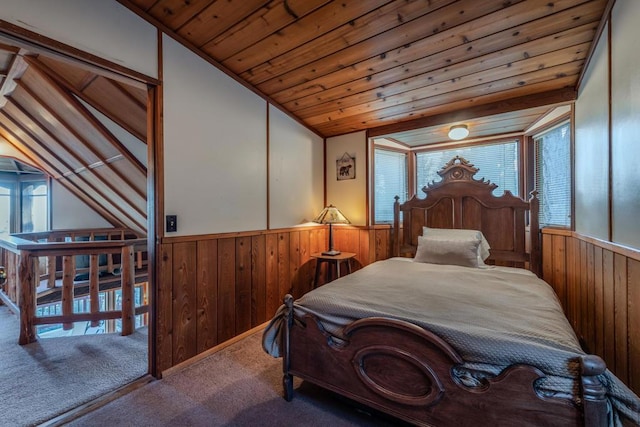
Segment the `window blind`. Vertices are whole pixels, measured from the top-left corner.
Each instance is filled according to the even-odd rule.
[[[534,138],[536,159],[535,160],[535,183],[540,203],[539,222],[541,226],[558,226],[571,227],[571,164],[570,141],[570,127],[568,122]]]
[[[374,217],[375,223],[391,223],[393,220],[393,206],[396,195],[400,197],[400,204],[407,200],[407,179],[407,157],[406,153],[387,150],[376,147],[374,151]]]
[[[427,184],[440,181],[440,176],[436,173],[456,155],[463,157],[479,169],[475,179],[484,178],[499,186],[493,191],[496,196],[501,196],[506,189],[515,195],[519,195],[518,179],[519,175],[518,146],[517,141],[506,142],[449,149],[445,150],[430,151],[418,153],[416,158],[417,166],[417,175],[418,193]]]

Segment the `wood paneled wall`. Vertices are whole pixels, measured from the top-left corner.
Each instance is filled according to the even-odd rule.
[[[543,277],[555,290],[576,333],[582,340],[587,350],[602,357],[610,370],[636,392],[640,393],[640,251],[635,250],[580,235],[574,232],[545,229],[542,235]]]
[[[288,292],[297,298],[312,289],[316,262],[310,255],[327,249],[328,232],[326,227],[297,227],[288,229],[200,236],[165,238],[160,246],[160,260],[157,295],[157,365],[160,372],[169,368],[271,319]],[[357,253],[352,265],[353,270],[390,256],[390,227],[367,227],[335,226],[333,230],[335,249]]]

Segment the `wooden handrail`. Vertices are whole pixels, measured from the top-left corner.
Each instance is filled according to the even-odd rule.
[[[7,253],[6,260],[15,272],[11,278],[15,282],[13,296],[19,310],[20,318],[20,331],[19,344],[25,344],[36,341],[35,326],[41,324],[63,323],[63,329],[71,329],[74,322],[88,320],[96,327],[99,321],[117,318],[122,318],[122,335],[129,335],[135,331],[135,314],[148,311],[148,307],[135,307],[135,289],[136,267],[143,269],[143,252],[147,252],[147,240],[143,238],[135,238],[125,239],[125,231],[119,231],[111,235],[118,236],[119,240],[55,241],[34,241],[13,235],[0,240],[0,246]],[[47,282],[47,287],[54,288],[57,276],[55,271],[56,257],[62,257],[62,279],[61,296],[62,316],[36,317],[37,288],[41,281],[39,261],[42,257],[46,258],[47,268],[55,270],[42,276]],[[104,268],[99,265],[99,256],[107,255],[110,260],[108,273],[114,273],[113,256],[119,256],[120,268],[121,309],[101,312],[98,305],[99,279]],[[81,269],[88,272],[90,307],[90,313],[73,313],[74,292],[78,273],[75,263],[77,255],[89,255],[89,267]],[[90,238],[96,237],[93,233]]]

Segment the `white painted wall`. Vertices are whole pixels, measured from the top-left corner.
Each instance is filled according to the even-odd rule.
[[[53,230],[76,229],[99,228],[112,228],[113,226],[82,201],[60,184],[53,179],[50,191],[52,202],[52,222],[51,227]]]
[[[270,228],[284,228],[311,221],[323,208],[324,191],[323,154],[323,139],[295,121],[277,108],[269,106],[269,188],[270,198],[269,202]]]
[[[267,207],[267,143],[267,103],[256,95],[170,38],[164,36],[163,43],[164,101],[165,213],[178,215],[178,231],[167,235],[189,235],[266,229]]]
[[[608,86],[609,75],[608,68],[607,30],[605,29],[594,53],[580,89],[575,106],[575,228],[579,233],[607,240],[609,236],[608,206],[609,188],[609,116],[607,99],[609,99]]]
[[[625,245],[640,248],[640,228],[638,224],[638,212],[640,212],[640,174],[638,170],[640,163],[640,146],[637,139],[640,134],[640,64],[640,57],[636,44],[640,37],[640,0],[618,0],[612,11],[611,24],[611,74],[612,168],[611,172],[612,182],[612,241]]]
[[[340,209],[353,225],[366,225],[366,184],[367,180],[366,171],[367,158],[366,154],[367,140],[365,131],[328,138],[326,144],[326,179],[327,205],[332,204]],[[336,172],[336,161],[342,157],[345,152],[355,158],[356,170],[355,179],[343,180],[338,180]]]
[[[114,0],[2,0],[0,7],[0,19],[113,62],[151,77],[157,78],[157,29]]]

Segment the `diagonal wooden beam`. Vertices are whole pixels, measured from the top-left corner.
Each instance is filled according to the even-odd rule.
[[[142,134],[127,123],[123,121],[109,111],[107,111],[98,103],[83,92],[86,88],[100,76],[96,74],[91,75],[87,80],[83,82],[81,90],[70,84],[64,77],[47,65],[36,59],[30,58],[33,63],[37,63],[42,70],[50,75],[61,86],[106,116],[111,120],[116,123],[135,137],[146,144],[146,136]],[[112,83],[114,87],[131,97],[129,93],[125,91],[114,81],[105,77],[105,80]],[[141,105],[136,99],[135,101],[136,105]],[[146,106],[141,107],[146,109]]]
[[[17,52],[13,57],[9,66],[7,74],[4,80],[0,86],[0,109],[6,104],[6,98],[15,88],[17,83],[16,82],[24,73],[29,65],[25,62],[21,52]]]
[[[99,181],[126,202],[140,215],[145,217],[147,213],[136,208],[134,203],[114,184],[103,179],[95,173],[88,163],[63,141],[59,138],[21,105],[14,100],[10,99],[11,104],[36,125],[50,138],[63,148],[76,161]],[[53,114],[48,105],[44,105],[40,99],[35,99],[39,106],[51,114]],[[37,141],[39,138],[31,132],[30,137]],[[68,124],[62,123],[65,128],[68,128]],[[113,200],[110,200],[111,204],[116,205]],[[103,194],[102,196],[108,200],[110,199]],[[68,167],[71,167],[66,163],[64,164]],[[20,85],[24,90],[24,85]],[[144,200],[147,198],[143,196]]]
[[[0,133],[7,142],[13,146],[35,165],[46,171],[53,177],[57,176],[64,177],[63,173],[48,161],[40,154],[38,150],[34,149],[27,143],[16,135],[13,131],[0,121]],[[81,200],[88,202],[88,206],[115,227],[125,227],[126,225],[116,218],[112,213],[90,198],[86,192],[75,183],[71,181],[63,179],[55,179],[73,194]]]
[[[98,152],[90,141],[88,141],[58,113],[49,106],[43,99],[24,83],[18,82],[19,86],[27,93],[45,110],[50,114],[85,147],[109,169],[129,187],[137,193],[141,197],[146,199],[146,194],[141,190],[134,186],[132,182],[109,162],[105,157]],[[60,143],[67,148],[67,151],[75,156],[75,151],[61,142]],[[76,156],[76,159],[86,167],[89,168],[88,164]],[[56,91],[63,90],[57,86],[53,88]],[[40,127],[46,129],[45,125]],[[123,199],[128,200],[125,196]],[[35,118],[31,117],[36,122]],[[60,140],[56,138],[57,142]]]
[[[62,98],[73,106],[86,120],[90,122],[97,131],[119,152],[141,172],[146,176],[147,172],[146,168],[93,114],[76,98],[62,86],[46,71],[44,64],[32,58],[24,58],[31,67],[41,77],[53,87]]]
[[[97,194],[111,205],[115,209],[121,213],[122,217],[126,218],[134,224],[140,229],[146,229],[143,225],[130,215],[128,211],[122,207],[117,203],[115,203],[108,197],[97,187],[81,175],[74,173],[72,167],[63,159],[44,144],[42,144],[36,136],[25,125],[9,114],[4,110],[0,110],[0,115],[4,117],[9,121],[24,134],[37,144],[37,148],[32,147],[23,139],[18,138],[11,130],[8,131],[24,144],[29,147],[33,152],[44,151],[58,162],[66,167],[70,171],[69,174],[75,176],[96,194]],[[61,178],[57,181],[59,181],[63,178],[69,179],[65,173],[60,173]],[[90,198],[90,195],[86,192],[86,196]]]

